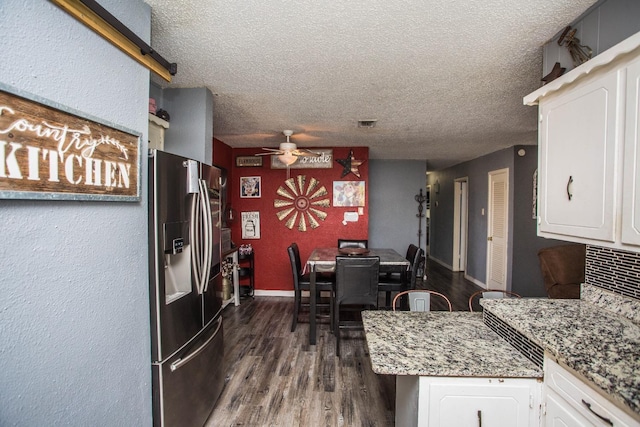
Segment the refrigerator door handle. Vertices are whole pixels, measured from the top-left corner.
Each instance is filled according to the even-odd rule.
[[[200,210],[200,197],[197,193],[192,196],[191,210],[190,233],[192,266],[193,264],[193,275],[198,294],[201,294],[201,286],[200,282],[201,276],[200,242],[199,212]]]
[[[208,340],[195,350],[187,355],[186,357],[178,359],[170,365],[170,369],[172,372],[175,371],[187,363],[195,357],[210,344],[211,341],[216,337],[220,330],[222,325],[222,319],[221,315],[218,319],[218,324],[214,333],[207,339]]]
[[[210,198],[206,181],[201,179],[200,184],[201,189],[203,210],[202,211],[204,218],[203,217],[204,224],[203,224],[205,231],[205,252],[203,262],[203,277],[201,287],[203,288],[203,292],[207,292],[210,276],[210,272],[212,264],[212,260],[211,257],[213,249],[213,229]]]

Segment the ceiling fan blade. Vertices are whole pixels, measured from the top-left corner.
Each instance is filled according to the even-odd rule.
[[[270,155],[280,155],[284,154],[284,152],[280,150],[269,149],[269,152],[262,153],[258,153],[254,154],[257,156]]]
[[[318,157],[322,155],[321,153],[315,152],[311,150],[303,148],[299,148],[295,150],[291,153],[295,156],[309,156]]]

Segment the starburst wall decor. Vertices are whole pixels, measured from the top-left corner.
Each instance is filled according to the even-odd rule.
[[[285,226],[291,230],[297,224],[298,231],[307,232],[307,226],[314,229],[320,226],[318,220],[324,221],[327,217],[327,213],[319,208],[326,208],[330,207],[330,198],[322,198],[328,195],[326,188],[320,185],[320,181],[311,177],[307,186],[306,184],[306,175],[300,175],[295,178],[290,178],[284,181],[285,186],[280,186],[276,193],[283,198],[274,200],[274,207],[280,209],[276,214],[280,222],[286,220]]]

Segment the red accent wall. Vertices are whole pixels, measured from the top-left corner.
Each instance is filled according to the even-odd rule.
[[[232,149],[222,142],[214,139],[214,164],[224,167],[228,170],[228,198],[236,219],[229,224],[232,231],[232,240],[236,245],[251,244],[255,253],[255,285],[257,290],[293,290],[291,270],[286,249],[292,242],[296,242],[300,248],[303,265],[313,248],[337,246],[337,238],[368,239],[368,231],[369,182],[368,175],[368,147],[353,147],[354,158],[365,162],[358,167],[360,178],[351,173],[341,177],[344,168],[334,159],[345,159],[349,154],[349,148],[333,148],[333,169],[290,169],[290,177],[295,179],[299,175],[305,175],[307,184],[312,177],[318,180],[328,193],[326,197],[331,201],[331,207],[319,209],[327,213],[325,221],[319,220],[319,227],[313,230],[307,223],[307,232],[298,231],[297,224],[290,230],[285,225],[286,219],[280,222],[276,213],[284,208],[274,208],[274,199],[285,199],[276,193],[280,186],[286,187],[287,169],[270,169],[270,157],[264,156],[262,167],[235,167],[235,159],[238,155],[247,156],[262,152],[260,149]],[[365,181],[365,205],[358,221],[342,224],[344,212],[356,212],[358,207],[333,207],[333,181]],[[260,211],[261,238],[241,240],[241,214],[245,211]],[[261,177],[261,198],[240,198],[240,177],[257,176]]]

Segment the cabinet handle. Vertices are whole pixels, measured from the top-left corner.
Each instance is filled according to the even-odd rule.
[[[566,189],[567,191],[567,195],[570,202],[572,200],[571,185],[573,183],[573,179],[572,176],[570,176],[567,185]]]
[[[478,421],[478,427],[482,427],[482,415],[481,410],[479,410],[477,411]]]
[[[591,404],[582,399],[582,403],[586,406],[589,411],[604,422],[612,426],[614,425],[612,421],[608,418],[604,417],[596,412],[591,408]]]

